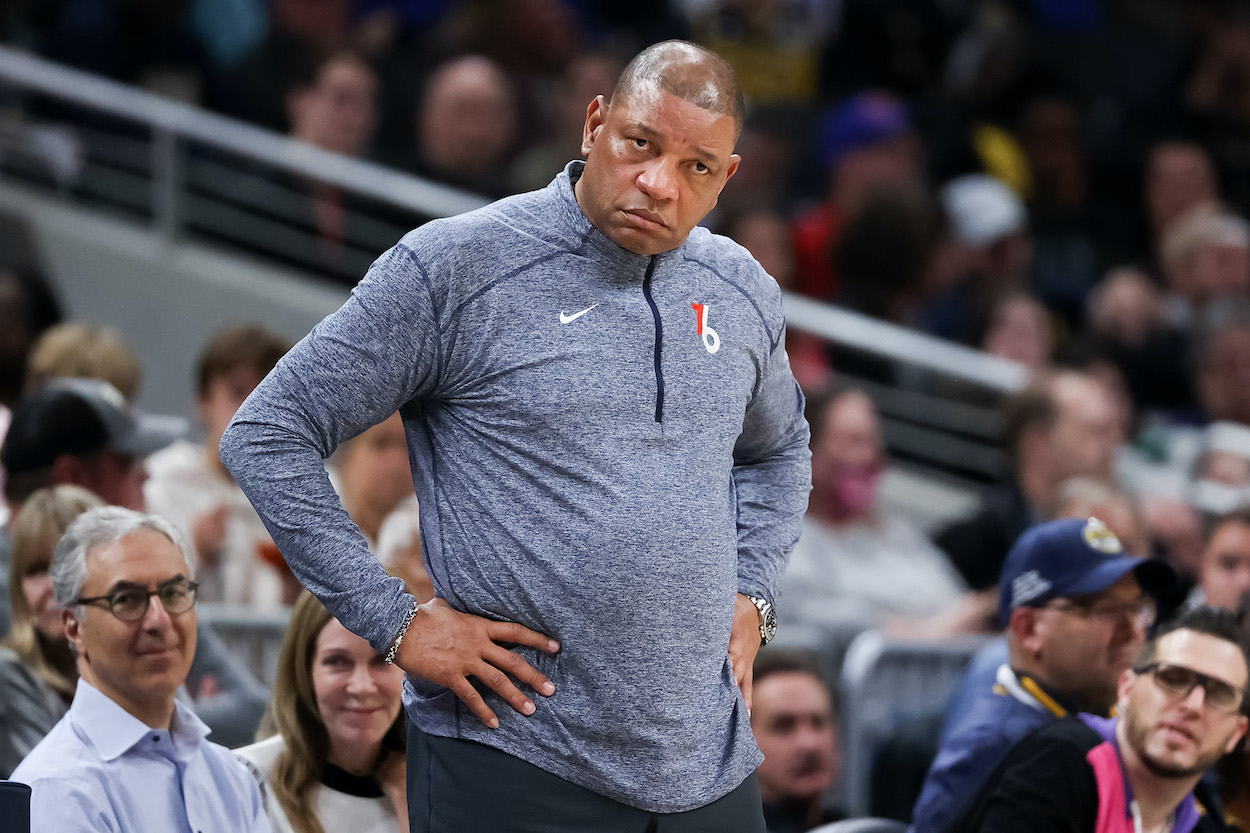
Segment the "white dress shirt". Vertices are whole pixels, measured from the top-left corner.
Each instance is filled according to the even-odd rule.
[[[93,831],[125,833],[271,833],[256,781],[228,749],[204,740],[210,729],[185,706],[177,702],[170,730],[150,728],[81,678],[70,710],[20,764],[11,779],[32,786],[31,830],[70,833]]]

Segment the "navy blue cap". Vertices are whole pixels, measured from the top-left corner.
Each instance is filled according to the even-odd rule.
[[[1007,555],[1000,578],[999,620],[1005,626],[1015,608],[1022,606],[1038,607],[1053,599],[1102,592],[1130,573],[1134,573],[1142,588],[1157,598],[1175,582],[1175,573],[1162,561],[1142,558],[1126,553],[1117,537],[1097,518],[1084,519],[1064,519],[1038,524],[1025,531]]]

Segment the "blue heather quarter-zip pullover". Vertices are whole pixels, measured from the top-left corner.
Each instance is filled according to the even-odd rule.
[[[222,457],[256,507],[300,580],[346,625],[382,652],[393,640],[413,599],[373,559],[330,487],[321,463],[340,443],[399,409],[404,419],[420,511],[425,561],[438,595],[460,611],[526,625],[561,641],[555,656],[522,647],[517,652],[557,685],[555,696],[536,699],[537,713],[525,718],[491,692],[485,697],[502,724],[489,730],[449,691],[410,675],[405,687],[406,711],[423,732],[485,743],[613,799],[656,813],[701,807],[737,787],[761,761],[726,653],[738,591],[772,599],[805,511],[811,473],[802,396],[788,366],[779,288],[740,246],[697,227],[679,249],[648,258],[622,249],[590,225],[572,193],[582,163],[574,162],[545,189],[422,226],[378,259],[346,304],[296,345],[240,409],[222,442]]]

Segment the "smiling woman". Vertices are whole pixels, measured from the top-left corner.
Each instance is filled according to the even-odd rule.
[[[385,662],[364,639],[348,631],[306,590],[296,602],[283,643],[273,694],[260,734],[274,736],[235,751],[261,783],[270,821],[276,833],[320,833],[349,829],[357,833],[393,833],[407,830],[405,775],[405,729],[400,711],[403,671]]]

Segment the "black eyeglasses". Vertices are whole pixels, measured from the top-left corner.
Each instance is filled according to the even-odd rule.
[[[177,577],[159,585],[154,591],[138,585],[123,585],[109,594],[95,597],[81,597],[75,600],[74,604],[96,605],[107,609],[119,620],[129,622],[137,621],[143,618],[149,609],[151,596],[158,596],[164,609],[171,614],[185,613],[194,606],[198,584],[183,577]]]
[[[1217,711],[1232,712],[1240,709],[1244,701],[1245,689],[1222,680],[1201,673],[1183,666],[1160,662],[1156,662],[1133,670],[1139,675],[1150,673],[1158,687],[1179,699],[1187,698],[1196,686],[1202,686],[1206,705]]]

